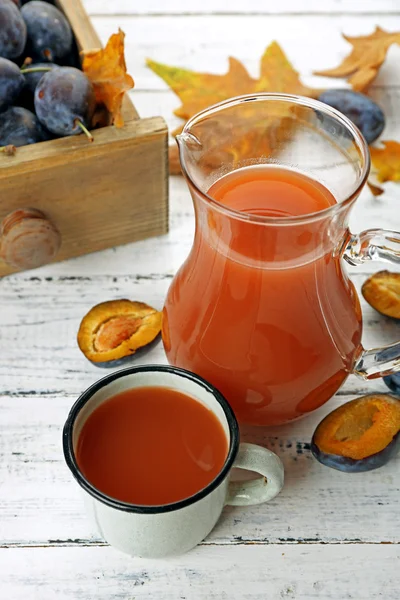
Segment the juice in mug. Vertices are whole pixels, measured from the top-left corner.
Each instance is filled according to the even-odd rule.
[[[129,389],[110,398],[93,411],[86,420],[79,437],[76,452],[77,464],[83,474],[98,490],[117,500],[136,505],[164,505],[174,503],[194,495],[213,481],[223,467],[228,453],[228,441],[222,425],[213,412],[200,402],[174,389],[148,386]]]

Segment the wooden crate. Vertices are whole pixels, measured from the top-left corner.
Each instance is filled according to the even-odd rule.
[[[61,234],[62,246],[53,260],[58,261],[107,248],[166,233],[168,229],[168,209],[167,126],[161,117],[140,119],[132,102],[126,96],[123,109],[125,124],[123,128],[107,127],[93,131],[94,142],[90,143],[84,135],[68,137],[19,148],[15,156],[0,155],[0,220],[16,209],[27,207],[38,209],[52,222]],[[101,43],[82,5],[79,0],[58,0],[57,4],[66,15],[73,29],[79,50],[84,50],[102,47]],[[0,259],[0,276],[20,270]]]

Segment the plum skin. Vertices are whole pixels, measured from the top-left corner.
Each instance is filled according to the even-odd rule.
[[[96,104],[95,96],[92,84],[83,72],[73,67],[58,67],[44,74],[35,90],[35,110],[40,121],[48,130],[57,135],[64,136],[79,134],[81,130],[77,122],[81,122],[86,128],[90,128]]]
[[[325,90],[317,99],[329,105],[343,113],[346,116],[357,126],[365,138],[369,145],[378,138],[384,129],[385,123],[385,117],[381,108],[369,98],[363,94],[346,89],[338,90]]]
[[[35,115],[27,109],[20,107],[12,107],[0,114],[0,146],[12,145],[18,147],[48,140],[49,138],[48,134],[44,129]]]
[[[23,53],[27,39],[27,28],[19,10],[15,3],[10,0],[0,0],[0,54],[3,58],[14,59],[19,57]]]
[[[400,372],[383,377],[384,384],[385,383],[391,391],[398,395],[400,395]]]
[[[25,81],[23,75],[22,75],[18,66],[10,60],[0,57],[0,112],[11,106],[16,101],[25,85]]]
[[[71,28],[67,20],[61,11],[57,8],[49,3],[38,0],[32,0],[23,6],[21,10],[21,15],[26,24],[27,32],[28,47],[32,54],[43,60],[51,62],[62,58],[71,51],[73,42],[73,36]]]
[[[330,454],[321,451],[314,441],[314,435],[311,443],[311,451],[315,459],[325,466],[347,473],[357,473],[370,471],[381,467],[388,463],[400,450],[400,430],[385,448],[379,452],[366,457],[362,459],[354,459],[340,455]]]
[[[34,93],[38,84],[46,72],[45,71],[41,72],[31,72],[22,73],[25,81],[25,87],[31,94],[35,94]],[[58,65],[51,63],[44,63],[38,62],[40,63],[33,63],[26,67],[28,69],[41,68],[52,69],[58,67]]]
[[[148,352],[155,348],[161,341],[161,332],[151,342],[146,345],[139,348],[132,354],[116,359],[108,361],[100,362],[96,362],[88,359],[90,363],[94,366],[104,369],[111,368],[116,368],[127,365],[140,358]]]

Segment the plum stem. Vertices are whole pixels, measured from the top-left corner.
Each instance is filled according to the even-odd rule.
[[[95,141],[91,133],[79,119],[76,119],[75,121],[75,125],[77,125],[85,134],[89,140],[91,142]]]
[[[29,73],[44,72],[48,72],[54,69],[52,68],[54,67],[22,67],[21,69],[21,73],[24,74]]]

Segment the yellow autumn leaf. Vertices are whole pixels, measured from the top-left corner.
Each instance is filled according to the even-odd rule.
[[[214,104],[235,96],[259,92],[277,92],[316,96],[319,92],[303,85],[300,80],[297,72],[293,67],[277,42],[271,42],[261,59],[259,79],[253,79],[239,60],[229,56],[229,68],[227,74],[221,75],[202,73],[167,65],[148,59],[146,62],[150,69],[163,79],[182,101],[182,106],[173,112],[179,117],[186,120],[198,112]]]
[[[386,57],[388,50],[392,44],[400,44],[400,32],[389,32],[385,31],[379,27],[376,27],[375,31],[371,34],[367,36],[351,37],[343,34],[343,38],[353,46],[351,53],[347,56],[338,67],[326,70],[319,71],[315,71],[314,74],[330,77],[346,78],[355,91],[365,91],[375,78]]]
[[[377,172],[377,177],[380,182],[393,181],[400,181],[400,143],[395,141],[382,141],[383,148],[375,147],[370,147],[371,158],[373,166]]]
[[[384,192],[383,188],[378,184],[388,181],[400,182],[400,143],[392,140],[382,142],[382,147],[370,147],[371,160],[372,164],[372,172],[368,184],[370,190],[374,196],[379,196]]]
[[[229,71],[224,75],[216,75],[204,73],[199,73],[181,68],[168,66],[148,59],[146,62],[152,71],[159,75],[178,96],[182,102],[182,106],[173,112],[179,117],[186,120],[192,116],[210,105],[224,100],[230,97],[254,91],[255,81],[251,78],[242,64],[230,56],[229,61]]]
[[[111,115],[113,123],[118,127],[122,127],[124,123],[122,115],[122,102],[126,92],[134,87],[134,82],[131,76],[127,72],[124,51],[124,41],[125,35],[121,30],[116,34],[112,35],[104,49],[85,52],[82,65],[83,70],[92,83],[96,95],[96,99],[99,104],[104,104]]]
[[[373,195],[373,196],[377,197],[383,194],[385,190],[371,179],[370,178],[367,182],[368,187],[371,192]]]
[[[321,90],[315,90],[304,85],[300,80],[299,75],[293,67],[277,42],[272,42],[265,51],[260,61],[260,76],[256,79],[252,78],[239,60],[230,57],[228,72],[222,75],[197,72],[167,65],[148,59],[147,64],[153,71],[162,78],[181,100],[182,104],[174,113],[179,117],[186,120],[202,110],[212,105],[235,96],[260,92],[278,92],[313,97],[317,97]],[[260,139],[260,134],[253,129],[248,110],[241,123],[235,121],[235,126],[240,133],[242,142],[240,152],[242,159],[248,152],[256,153],[258,146],[266,150],[265,142],[267,135]],[[176,146],[170,146],[170,174],[179,174],[180,170]],[[224,135],[220,128],[218,136]],[[219,153],[218,160],[222,158]]]

